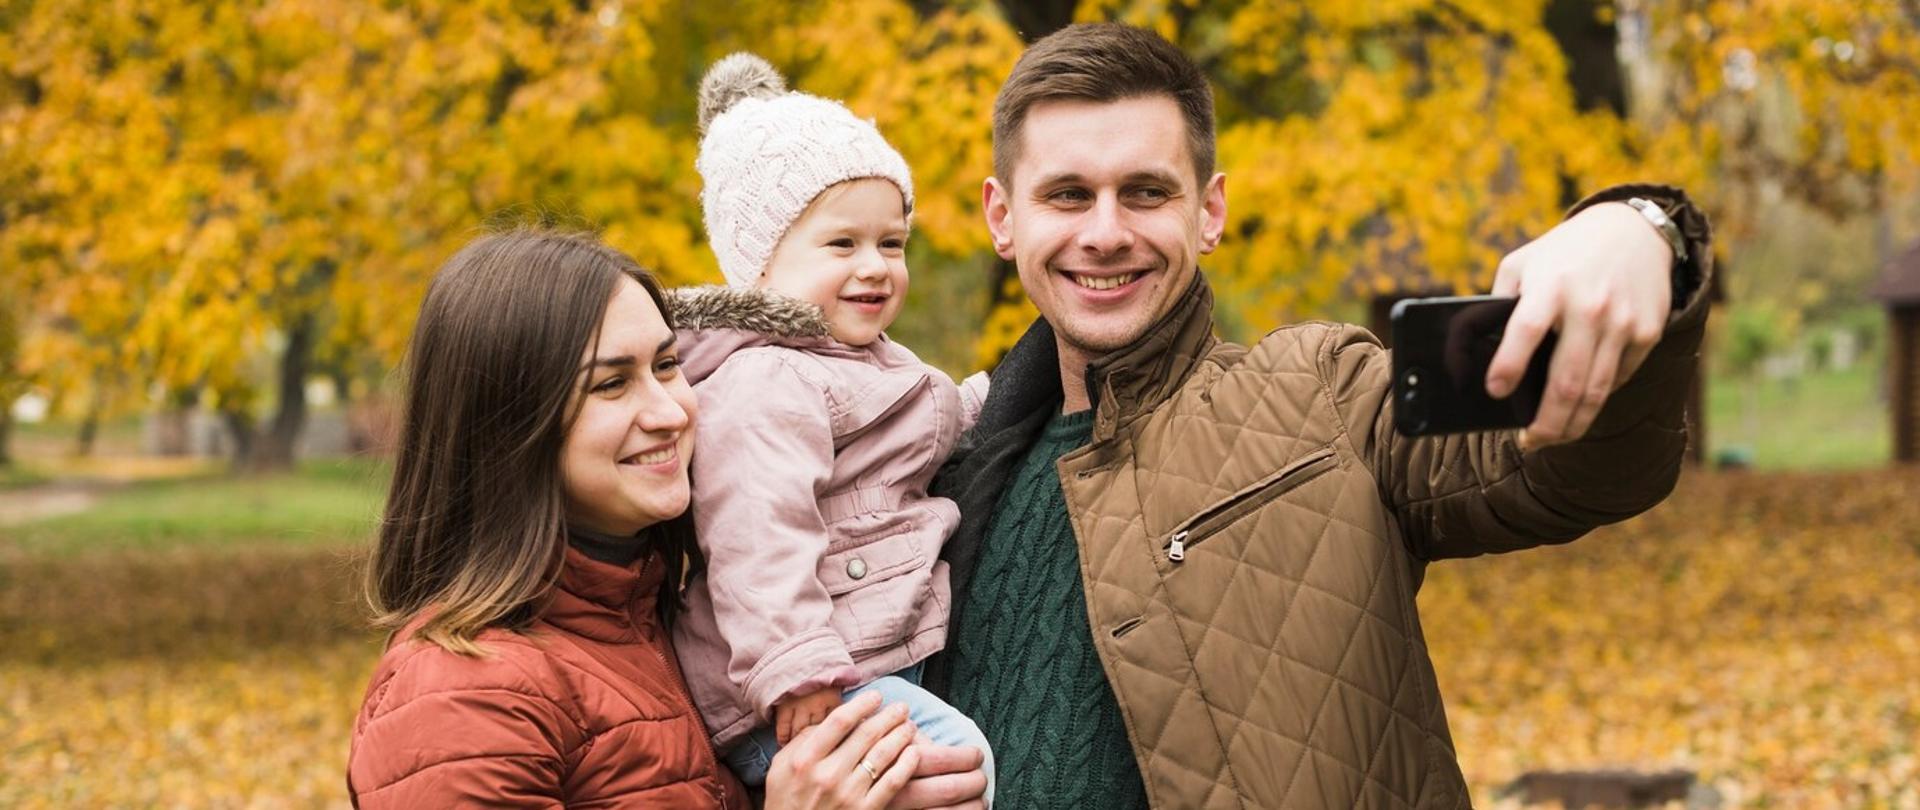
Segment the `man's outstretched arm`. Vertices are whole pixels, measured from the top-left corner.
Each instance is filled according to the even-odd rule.
[[[1534,423],[1524,430],[1411,439],[1395,433],[1389,407],[1391,356],[1357,328],[1334,333],[1324,370],[1350,438],[1374,471],[1383,501],[1395,512],[1412,551],[1422,559],[1467,556],[1572,540],[1596,526],[1631,517],[1663,500],[1677,478],[1686,442],[1683,413],[1705,324],[1711,248],[1708,224],[1679,189],[1659,186],[1617,186],[1594,195],[1574,208],[1566,221],[1503,261],[1495,292],[1522,296],[1488,381],[1492,393],[1509,392],[1533,347],[1548,329],[1561,336],[1550,366],[1547,396]],[[1632,197],[1649,200],[1667,213],[1684,239],[1682,259],[1643,215],[1623,203]]]

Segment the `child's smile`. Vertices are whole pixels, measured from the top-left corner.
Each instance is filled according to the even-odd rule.
[[[866,345],[877,339],[898,315],[908,286],[908,272],[903,258],[908,231],[903,194],[892,182],[875,177],[839,183],[820,194],[780,240],[759,283],[762,287],[821,306],[836,340],[852,345]]]

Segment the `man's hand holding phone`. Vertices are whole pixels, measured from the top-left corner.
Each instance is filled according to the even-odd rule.
[[[1673,304],[1671,275],[1674,255],[1667,243],[1639,212],[1624,203],[1601,203],[1583,211],[1505,257],[1498,268],[1493,294],[1520,297],[1486,375],[1487,392],[1501,398],[1515,391],[1536,348],[1549,333],[1557,333],[1557,344],[1552,350],[1544,396],[1533,422],[1522,431],[1519,441],[1523,451],[1569,442],[1583,437],[1609,395],[1635,372],[1661,338]]]

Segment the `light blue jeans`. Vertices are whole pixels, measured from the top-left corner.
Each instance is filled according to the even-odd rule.
[[[988,782],[984,798],[990,807],[994,790],[994,764],[991,749],[984,735],[973,721],[936,696],[919,686],[923,665],[917,664],[845,692],[846,700],[871,691],[879,693],[885,706],[902,702],[908,706],[910,719],[922,733],[939,745],[976,747],[984,754],[982,768]],[[780,747],[774,728],[767,725],[756,730],[723,754],[727,764],[745,784],[756,787],[763,786],[773,757]]]

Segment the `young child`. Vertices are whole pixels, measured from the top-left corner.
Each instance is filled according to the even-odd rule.
[[[709,237],[729,286],[680,290],[672,300],[683,367],[695,385],[701,415],[692,471],[695,524],[708,567],[688,581],[688,611],[673,633],[689,687],[718,749],[749,785],[763,781],[773,752],[853,694],[874,689],[890,702],[905,702],[921,732],[937,743],[980,747],[991,789],[992,765],[987,743],[975,723],[918,686],[921,662],[944,645],[950,598],[946,565],[937,555],[960,518],[952,501],[927,495],[927,486],[984,399],[986,375],[976,375],[962,388],[883,333],[899,313],[909,285],[904,258],[913,198],[908,166],[871,123],[856,118],[840,103],[786,90],[778,72],[758,57],[739,53],[714,64],[701,86],[703,206]]]

